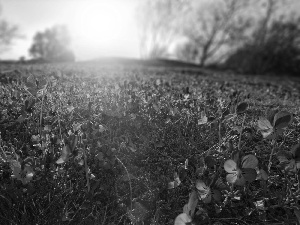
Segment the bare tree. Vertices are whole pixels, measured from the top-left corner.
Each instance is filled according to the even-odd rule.
[[[222,48],[227,47],[226,54],[228,54],[228,47],[234,44],[236,45],[247,37],[246,30],[251,26],[251,18],[241,14],[248,8],[248,1],[230,0],[215,0],[213,1],[208,1],[196,7],[193,5],[190,11],[189,15],[184,24],[182,31],[182,35],[197,48],[198,55],[195,56],[200,66],[204,66],[208,59],[215,57],[218,52],[221,52]],[[219,56],[219,57],[224,56],[224,54]]]
[[[176,26],[180,17],[180,14],[183,10],[185,5],[187,5],[187,0],[143,0],[139,6],[137,12],[137,18],[140,36],[140,53],[141,57],[145,58],[149,58],[162,57],[168,55],[168,49],[170,45],[174,40],[178,32],[178,28]]]
[[[256,18],[258,18],[257,23],[255,27],[254,33],[252,35],[254,40],[251,40],[258,46],[260,46],[264,44],[266,40],[274,20],[278,20],[279,18],[283,19],[287,13],[286,10],[289,11],[288,16],[289,17],[290,17],[294,14],[291,13],[292,10],[287,7],[288,6],[293,5],[293,0],[260,0],[259,2],[258,0],[259,5],[262,10],[261,14]]]
[[[21,36],[19,33],[19,30],[17,26],[15,25],[13,25],[4,19],[0,19],[0,53],[1,53],[8,50],[14,39],[22,37]],[[0,8],[0,17],[1,15],[1,6]]]
[[[256,37],[256,38],[258,45],[260,45],[264,43],[266,38],[266,36],[268,32],[268,27],[274,13],[278,4],[273,0],[269,0],[265,3],[266,5],[266,9],[265,16],[261,19],[259,27],[257,30],[258,31]]]

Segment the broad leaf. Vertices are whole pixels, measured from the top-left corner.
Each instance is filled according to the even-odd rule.
[[[299,162],[300,160],[300,144],[297,144],[293,146],[291,152],[293,154],[294,158],[296,161],[297,162]]]
[[[264,138],[268,137],[273,131],[273,127],[269,121],[265,118],[261,118],[263,117],[259,118],[258,122],[257,122],[259,130],[260,130]]]
[[[293,117],[291,113],[285,111],[281,111],[277,113],[274,117],[274,127],[276,127],[278,129],[282,129],[287,127],[288,125],[292,123]]]
[[[176,217],[174,225],[186,225],[192,221],[192,218],[188,215],[186,213],[182,213],[180,214]]]
[[[277,112],[278,114],[278,109],[274,109],[276,110],[269,110],[267,113],[267,118],[270,122],[272,125],[274,122],[274,118],[276,114]]]
[[[34,173],[34,172],[31,166],[27,165],[25,165],[24,169],[21,168],[21,164],[17,161],[16,160],[12,160],[10,165],[13,172],[12,178],[15,178],[19,180],[24,184],[26,184],[30,182],[33,177]]]
[[[238,177],[238,178],[234,184],[240,186],[244,186],[246,183],[246,179],[242,176]]]
[[[29,113],[32,112],[32,107],[33,107],[35,103],[35,99],[31,98],[30,98],[26,100],[24,106],[24,110]]]
[[[237,105],[235,110],[236,114],[240,114],[245,112],[246,111],[248,107],[248,103],[244,102],[242,102]]]
[[[226,177],[227,182],[233,184],[237,181],[238,177],[238,174],[236,173],[229,173],[231,174],[227,174]]]
[[[257,160],[256,156],[249,154],[251,155],[247,155],[243,157],[242,162],[242,168],[250,168],[255,169],[258,165],[258,158]]]
[[[272,132],[275,130],[271,129],[273,130],[261,131],[261,132],[263,136],[263,138],[265,138],[271,140],[276,138],[276,136],[275,132]]]
[[[223,201],[222,200],[222,195],[220,191],[215,189],[213,190],[212,191],[212,196],[214,200],[214,201],[219,202]]]
[[[193,219],[193,223],[191,225],[193,224],[198,225],[206,224],[210,224],[210,220],[207,210],[201,207],[199,207]]]
[[[233,145],[232,140],[228,140],[230,141],[226,142],[226,148],[227,148],[229,152],[233,152],[234,148]]]
[[[220,190],[227,190],[228,188],[228,187],[223,181],[220,177],[219,177],[216,182],[215,181],[214,187]]]
[[[74,135],[72,138],[71,142],[70,140],[71,146],[71,152],[73,152],[74,151],[79,139],[78,135]]]
[[[212,192],[210,191],[204,196],[200,196],[203,202],[207,204],[211,202],[212,200]]]
[[[181,183],[179,176],[178,178],[177,176],[174,180],[174,186],[175,188],[179,186]]]
[[[268,179],[268,175],[266,171],[262,169],[261,168],[258,172],[257,179],[262,180],[267,180]]]
[[[210,188],[204,183],[205,182],[201,180],[197,180],[196,183],[196,187],[198,191],[199,194],[201,195],[205,195],[209,192]]]
[[[237,171],[237,166],[236,162],[230,159],[226,161],[225,160],[224,167],[225,171],[229,173],[233,173]]]
[[[242,170],[242,175],[246,181],[251,182],[252,182],[256,179],[257,175],[256,170],[251,168],[244,168],[240,169]]]
[[[279,151],[276,156],[280,163],[288,163],[292,158],[292,153],[284,151]]]
[[[69,146],[67,145],[65,145],[62,149],[60,158],[56,161],[57,164],[61,164],[67,161],[69,157],[71,152]]]
[[[198,199],[196,191],[192,191],[189,198],[188,204],[186,204],[183,210],[183,212],[190,216],[191,217],[193,217],[195,212],[196,207],[198,203]]]
[[[239,163],[240,155],[240,151],[234,151],[231,156],[232,160],[235,162],[236,162],[237,165]]]
[[[293,159],[291,159],[288,164],[285,164],[285,168],[283,168],[287,171],[296,172],[299,168],[300,170],[300,162],[297,162]]]

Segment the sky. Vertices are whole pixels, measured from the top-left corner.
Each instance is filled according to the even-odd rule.
[[[21,34],[23,34],[24,38],[16,40],[10,50],[0,55],[0,59],[18,59],[22,56],[29,58],[28,50],[32,43],[34,35],[39,31],[42,31],[55,25],[67,25],[69,29],[72,39],[71,47],[75,54],[77,60],[87,60],[102,57],[122,57],[139,58],[139,48],[138,33],[136,25],[136,16],[135,16],[138,0],[0,0],[0,4],[2,8],[1,18],[8,20],[10,22],[19,26]]]

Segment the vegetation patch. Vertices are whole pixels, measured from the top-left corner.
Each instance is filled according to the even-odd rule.
[[[297,224],[300,219],[299,197],[300,140],[299,87],[288,81],[275,82],[258,77],[235,76],[228,74],[186,72],[158,69],[106,67],[84,63],[72,64],[24,66],[1,74],[0,99],[0,224],[177,224]]]

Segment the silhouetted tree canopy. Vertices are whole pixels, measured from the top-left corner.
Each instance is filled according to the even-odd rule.
[[[20,37],[18,26],[12,24],[5,20],[0,18],[0,49],[0,53],[6,51],[12,43],[13,40]],[[0,8],[0,16],[1,18],[1,6]]]
[[[278,13],[289,1],[266,0],[264,6],[264,14],[257,22],[249,39],[241,46],[227,59],[225,63],[227,67],[243,73],[262,74],[266,73],[289,74],[300,74],[300,27],[299,25],[300,19],[299,15],[290,13],[288,16],[284,10],[281,14]]]
[[[300,19],[296,19],[298,20],[282,21],[283,20],[274,21],[264,38],[264,40],[259,42],[255,41],[247,43],[228,58],[226,62],[227,67],[231,68],[240,72],[246,73],[261,74],[266,73],[287,74],[300,75]]]
[[[70,35],[66,26],[54,26],[53,28],[47,29],[43,32],[37,32],[33,39],[33,43],[29,51],[31,56],[35,59],[42,59],[47,61],[56,62],[65,62],[74,61],[75,59],[74,53],[69,49],[71,40]]]

